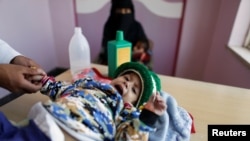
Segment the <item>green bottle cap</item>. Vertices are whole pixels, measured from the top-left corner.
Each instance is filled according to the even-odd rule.
[[[123,31],[118,30],[116,33],[116,41],[120,41],[124,40],[123,33]]]

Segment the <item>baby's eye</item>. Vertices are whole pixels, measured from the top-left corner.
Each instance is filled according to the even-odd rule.
[[[129,80],[128,76],[125,76],[125,80],[128,81],[129,81]]]
[[[138,49],[138,50],[143,49],[143,46],[139,46]]]
[[[132,90],[134,94],[136,94],[136,90],[133,86]]]

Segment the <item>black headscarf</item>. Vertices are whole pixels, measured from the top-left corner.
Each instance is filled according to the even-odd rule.
[[[112,0],[111,3],[111,8],[110,15],[107,21],[104,26],[103,36],[102,41],[102,50],[99,56],[98,63],[107,65],[107,45],[108,41],[113,40],[115,40],[117,30],[122,30],[124,35],[124,39],[132,43],[132,47],[135,45],[138,40],[147,40],[147,37],[142,26],[135,18],[135,13],[134,6],[132,2],[132,0]],[[115,11],[119,8],[130,8],[131,12],[130,14],[120,14]]]

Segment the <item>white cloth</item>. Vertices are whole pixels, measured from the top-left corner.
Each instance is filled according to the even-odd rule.
[[[7,43],[4,41],[0,39],[0,64],[9,64],[11,60],[15,57],[19,55],[22,55],[14,49]]]
[[[65,138],[63,133],[60,128],[59,128],[51,115],[43,107],[41,102],[39,102],[34,105],[34,107],[33,105],[28,115],[28,118],[33,120],[36,124],[41,130],[44,133],[52,140],[50,141],[65,141]]]

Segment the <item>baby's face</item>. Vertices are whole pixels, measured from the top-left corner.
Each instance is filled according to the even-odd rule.
[[[134,54],[138,53],[142,53],[145,52],[146,44],[140,41],[139,40],[133,48],[133,52]]]
[[[122,95],[124,102],[129,102],[133,104],[137,101],[141,92],[141,89],[142,85],[139,76],[135,73],[131,72],[118,77],[112,80],[111,85],[115,87],[120,94]]]

